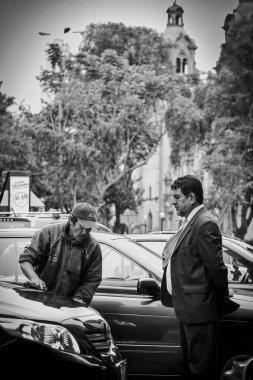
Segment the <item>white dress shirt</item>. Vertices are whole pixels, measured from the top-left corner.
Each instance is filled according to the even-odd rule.
[[[172,252],[169,259],[166,272],[166,277],[167,289],[170,294],[172,294],[171,274],[171,257],[177,242],[183,231],[186,227],[189,222],[198,211],[204,207],[202,203],[200,206],[198,206],[192,210],[186,219],[184,219],[179,229],[176,234],[178,234],[178,236],[174,243],[172,250]]]

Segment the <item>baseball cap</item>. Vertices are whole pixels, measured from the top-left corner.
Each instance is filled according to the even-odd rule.
[[[90,228],[94,227],[98,229],[98,227],[96,221],[96,211],[94,207],[88,203],[84,202],[80,202],[75,205],[72,210],[71,215],[72,215],[78,218],[79,223],[85,228]]]

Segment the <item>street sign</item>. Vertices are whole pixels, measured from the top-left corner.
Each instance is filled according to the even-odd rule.
[[[2,173],[6,177],[5,186],[1,191],[8,190],[8,211],[13,211],[15,214],[18,213],[30,212],[30,171],[17,171],[9,170],[11,171],[6,171]]]

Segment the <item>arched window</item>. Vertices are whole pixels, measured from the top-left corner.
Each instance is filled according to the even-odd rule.
[[[176,73],[180,73],[181,71],[181,60],[182,59],[178,58],[176,60]]]
[[[182,25],[182,17],[179,15],[177,15],[176,18],[176,25]]]

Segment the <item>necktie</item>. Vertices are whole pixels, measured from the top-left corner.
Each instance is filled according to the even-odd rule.
[[[172,294],[171,277],[171,257],[173,253],[178,240],[187,224],[188,220],[186,219],[185,219],[179,229],[168,242],[167,242],[162,255],[163,263],[163,267],[167,266],[166,278],[167,282],[167,289],[170,294]]]

